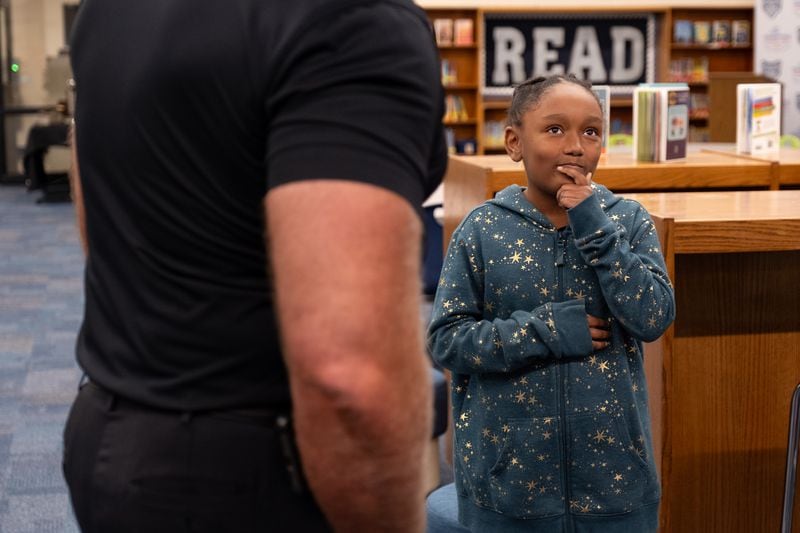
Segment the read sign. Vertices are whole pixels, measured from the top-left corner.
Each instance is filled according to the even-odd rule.
[[[630,92],[637,84],[654,82],[655,58],[654,41],[655,23],[653,14],[628,14],[554,15],[530,13],[520,14],[484,13],[484,41],[482,78],[483,94],[509,96],[513,86],[530,77],[572,73],[595,84],[610,85],[617,92]]]

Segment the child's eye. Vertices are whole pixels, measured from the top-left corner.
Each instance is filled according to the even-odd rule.
[[[551,126],[546,129],[547,133],[555,134],[559,134],[563,132],[562,128],[559,126]]]
[[[599,136],[600,134],[597,128],[589,128],[584,132],[588,135],[593,136]]]

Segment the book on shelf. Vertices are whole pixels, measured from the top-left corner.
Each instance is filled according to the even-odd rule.
[[[592,89],[600,102],[603,120],[602,131],[602,153],[606,153],[608,149],[610,130],[610,109],[611,87],[607,85],[593,85]]]
[[[704,83],[708,81],[708,58],[705,56],[697,58],[681,58],[670,61],[670,66],[668,78],[671,82],[698,83]]]
[[[710,22],[706,21],[694,21],[694,44],[709,44],[711,41],[711,26]]]
[[[440,63],[441,65],[441,82],[443,86],[450,86],[455,85],[458,81],[458,75],[456,67],[449,59],[443,58]]]
[[[484,122],[483,135],[483,144],[486,149],[503,149],[505,145],[505,125],[504,121],[491,120]]]
[[[690,119],[708,119],[710,113],[708,93],[690,93],[690,114],[689,112]]]
[[[435,37],[438,46],[449,46],[453,44],[453,34],[454,30],[453,25],[453,19],[447,18],[436,18],[433,22]]]
[[[737,84],[737,132],[736,137],[737,153],[756,155],[778,152],[780,145],[781,111],[781,85],[777,83],[757,83],[753,84]]]
[[[444,129],[446,143],[448,154],[456,154],[456,141],[454,129],[449,127]]]
[[[474,44],[474,26],[472,18],[459,18],[454,20],[454,44],[457,46],[468,46]]]
[[[694,26],[692,21],[683,19],[675,19],[673,26],[673,43],[691,44],[693,42]]]
[[[634,131],[633,136],[633,151],[638,161],[648,161],[661,162],[686,158],[689,123],[688,114],[690,93],[687,85],[680,83],[654,83],[640,85],[634,89],[633,104]]]
[[[750,22],[747,20],[734,20],[732,23],[732,44],[736,46],[744,46],[750,44]]]
[[[729,20],[714,20],[712,23],[712,41],[715,46],[729,46],[731,43],[731,24]]]
[[[469,120],[469,116],[463,98],[457,95],[447,95],[445,99],[445,107],[444,122],[447,123],[461,122]]]

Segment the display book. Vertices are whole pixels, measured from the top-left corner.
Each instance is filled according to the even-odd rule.
[[[736,146],[737,153],[756,155],[778,152],[780,145],[781,113],[781,85],[776,83],[737,84],[737,123]]]
[[[689,107],[690,95],[688,85],[684,83],[652,83],[640,85],[634,89],[633,100],[633,152],[637,161],[663,162],[686,158],[689,123]]]
[[[611,87],[607,85],[593,85],[592,90],[597,97],[601,107],[603,121],[602,130],[602,153],[607,153],[609,144],[610,128],[610,109]]]

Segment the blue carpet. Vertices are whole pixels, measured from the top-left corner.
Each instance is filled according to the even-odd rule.
[[[83,258],[74,223],[73,206],[69,204],[36,204],[37,194],[29,194],[22,186],[0,186],[0,533],[24,533],[77,532],[61,470],[62,434],[63,426],[81,374],[74,360],[75,337],[83,314]]]

